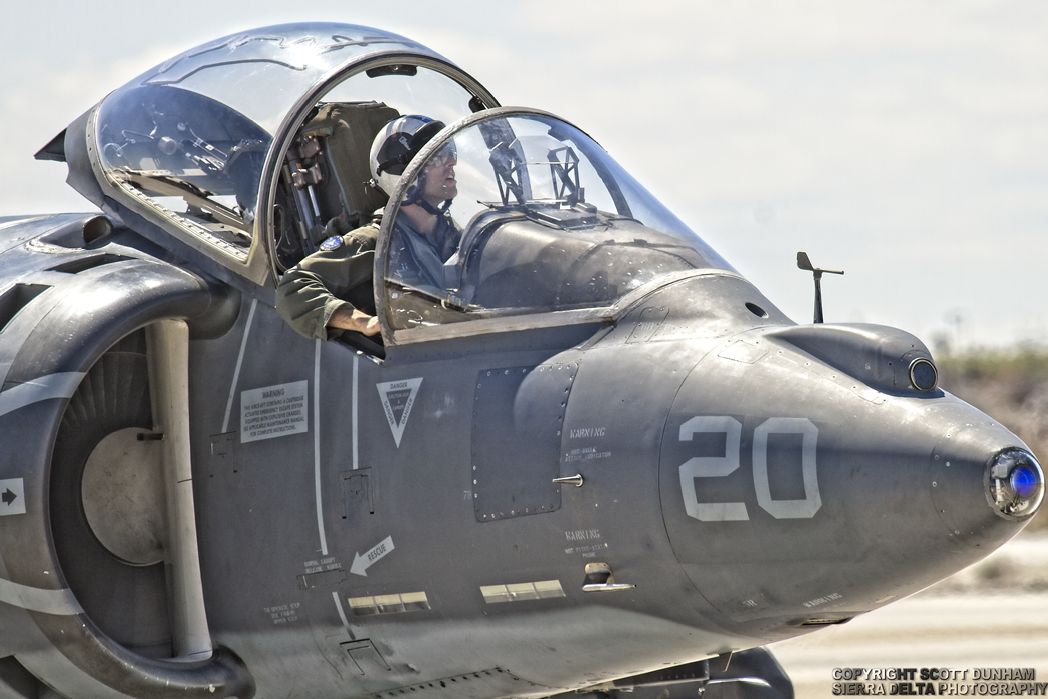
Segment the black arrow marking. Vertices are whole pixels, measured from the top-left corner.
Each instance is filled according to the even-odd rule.
[[[2,501],[7,505],[11,505],[17,497],[15,493],[9,489],[6,489],[2,496]]]

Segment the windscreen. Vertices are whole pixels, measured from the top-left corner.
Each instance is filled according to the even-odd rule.
[[[395,330],[496,316],[510,316],[609,306],[628,293],[678,273],[707,268],[731,269],[728,263],[645,190],[597,144],[579,129],[545,113],[502,113],[468,120],[424,153],[426,159],[406,189],[389,228],[385,274],[389,320]]]

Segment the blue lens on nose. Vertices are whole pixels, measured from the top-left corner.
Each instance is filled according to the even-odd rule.
[[[1045,485],[1043,472],[1035,457],[1028,450],[1013,447],[1002,450],[990,461],[986,480],[988,501],[998,514],[1008,519],[1018,520],[1028,518],[1036,512],[1044,498]]]
[[[1034,469],[1027,465],[1023,465],[1014,469],[1010,476],[1011,485],[1017,495],[1023,498],[1028,498],[1034,495],[1041,484],[1039,481],[1039,475]]]

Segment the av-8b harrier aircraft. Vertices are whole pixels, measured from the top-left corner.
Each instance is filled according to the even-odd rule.
[[[1024,442],[987,416],[939,388],[934,360],[919,339],[888,326],[794,323],[639,184],[581,129],[544,111],[505,106],[449,60],[405,37],[356,25],[296,24],[246,31],[188,50],[115,90],[42,149],[37,157],[67,163],[70,184],[102,212],[0,219],[0,696],[7,697],[637,697],[792,697],[791,683],[763,645],[849,620],[913,593],[982,558],[1020,531],[1044,498],[1044,474]],[[324,243],[331,220],[358,225],[383,208],[374,260],[374,301],[381,332],[372,339],[350,332],[330,341],[300,337],[274,310],[277,280]],[[462,238],[425,282],[390,262],[410,241],[401,222],[407,196],[453,147],[457,194],[442,213]],[[370,184],[369,150],[376,134],[394,118],[420,114],[444,123],[386,193]]]

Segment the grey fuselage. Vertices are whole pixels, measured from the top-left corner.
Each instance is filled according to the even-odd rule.
[[[184,51],[111,92],[36,154],[68,165],[68,182],[104,213],[0,219],[0,698],[402,697],[487,699],[558,696],[712,697],[793,697],[790,681],[762,646],[852,618],[915,592],[986,556],[1025,526],[1043,498],[1044,473],[1019,437],[941,389],[926,345],[905,332],[877,325],[796,325],[577,127],[547,112],[501,105],[485,87],[435,51],[382,29],[337,23],[298,23],[244,30]],[[383,346],[353,335],[327,342],[298,335],[273,310],[277,278],[343,231],[371,220],[382,211],[373,255],[375,309]],[[462,239],[423,279],[391,263],[411,241],[395,221],[428,181],[447,195],[441,209]],[[384,190],[372,150],[405,115],[425,115],[443,125]]]
[[[240,659],[261,696],[394,696],[398,688],[420,697],[545,696],[791,637],[848,619],[915,592],[984,557],[1023,526],[991,510],[984,481],[988,461],[1022,441],[982,413],[940,389],[917,391],[906,373],[914,358],[929,357],[925,346],[905,332],[873,325],[794,325],[745,279],[724,270],[683,275],[635,301],[613,321],[524,329],[390,347],[383,362],[342,343],[299,338],[273,311],[270,291],[222,290],[189,272],[176,272],[199,281],[196,295],[211,299],[170,311],[189,320],[189,435],[202,588],[211,639]],[[23,290],[40,287],[3,329],[4,393],[28,380],[25,372],[80,340],[40,342],[41,333],[74,322],[106,339],[136,333],[142,322],[116,313],[116,298],[150,276],[133,270],[167,268],[151,247],[124,229],[81,249],[67,243],[84,219],[56,217],[1,229],[4,268]],[[0,578],[30,587],[68,590],[103,634],[144,656],[170,656],[169,600],[161,562],[109,580],[82,573],[54,586],[4,545]],[[13,654],[48,683],[68,692],[93,665],[47,635],[52,616],[26,605],[0,604],[3,655]],[[54,432],[33,436],[68,395],[4,412],[4,435],[47,444]],[[59,366],[50,372],[88,371],[110,339],[83,344],[84,367]],[[105,554],[53,544],[76,570]],[[52,510],[39,526],[0,517],[0,526],[36,532],[71,514]],[[32,475],[7,446],[0,478]],[[606,564],[611,580],[587,578],[586,564]],[[30,516],[50,496],[26,492]],[[551,480],[581,475],[582,487]]]

